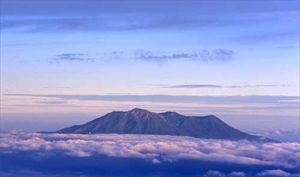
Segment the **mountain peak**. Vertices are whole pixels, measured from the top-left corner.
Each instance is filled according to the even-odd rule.
[[[127,111],[130,112],[137,112],[135,113],[144,112],[151,112],[149,111],[144,109],[138,108],[132,108],[134,109]]]
[[[204,116],[185,116],[172,111],[160,113],[151,112],[147,110],[138,108],[135,108],[126,112],[111,112],[101,117],[81,125],[69,127],[58,131],[60,133],[84,133],[82,134],[90,133],[94,134],[99,133],[107,133],[130,134],[141,134],[164,135],[185,136],[189,136],[199,138],[226,139],[235,140],[245,139],[250,140],[259,140],[259,137],[242,132],[228,125],[214,115]]]
[[[129,117],[140,118],[148,118],[154,115],[156,113],[151,112],[147,110],[138,108],[135,108],[131,110],[126,112],[125,114],[129,116]]]
[[[167,116],[174,116],[172,117],[177,116],[184,116],[180,114],[179,113],[171,111],[166,111],[168,112],[163,112],[158,114],[160,115],[169,117]]]

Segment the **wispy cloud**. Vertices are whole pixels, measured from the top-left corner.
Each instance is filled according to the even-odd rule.
[[[262,95],[238,96],[196,96],[189,95],[191,96],[185,95],[120,95],[75,95],[53,94],[3,94],[9,96],[28,97],[51,98],[56,98],[66,100],[90,100],[113,101],[124,101],[147,102],[179,102],[214,103],[214,104],[221,103],[269,103],[292,104],[296,104],[299,102],[283,102],[280,100],[299,100],[299,96],[284,96],[276,95],[278,96]]]
[[[220,88],[224,87],[220,85],[208,84],[189,84],[185,85],[176,85],[164,87],[165,88]]]
[[[95,59],[89,57],[87,54],[75,53],[64,53],[63,54],[55,55],[57,56],[53,59],[57,62],[64,61],[91,61]]]
[[[44,105],[60,105],[60,106],[69,102],[65,101],[66,100],[39,100],[41,101],[36,101],[36,103]],[[29,106],[31,105],[26,105]]]
[[[84,0],[78,0],[75,2],[68,0],[53,1],[37,0],[29,0],[25,2],[17,0],[2,0],[3,8],[1,9],[5,15],[41,15],[50,13],[51,15],[56,14],[60,15],[63,14],[85,13],[90,15],[93,14],[98,14],[104,12],[109,12],[120,13],[131,12],[134,10],[140,12],[150,12],[157,13],[161,12],[170,13],[179,13],[172,8],[179,7],[186,12],[194,13],[195,12],[202,13],[229,12],[235,11],[242,12],[262,12],[262,13],[278,11],[283,12],[287,11],[298,10],[296,1],[292,1],[288,3],[280,1],[272,1],[264,2],[250,1],[238,0],[234,2],[230,1],[189,1],[180,1],[166,0],[161,2],[153,1],[148,1],[138,2],[135,0],[128,0],[121,3],[117,0],[105,1],[92,1],[88,3]],[[190,6],[190,4],[197,4],[194,6]]]
[[[182,85],[175,85],[167,86],[163,86],[163,88],[252,88],[269,87],[287,87],[291,85],[277,84],[259,84],[249,85],[251,84],[243,85],[225,85],[207,84],[184,84]]]
[[[77,0],[76,3],[68,0],[56,1],[32,0],[24,2],[16,0],[2,0],[1,7],[2,16],[1,25],[1,30],[7,30],[31,32],[74,32],[83,31],[124,30],[137,30],[171,28],[175,29],[200,28],[223,26],[236,26],[236,25],[264,23],[275,17],[282,16],[282,13],[288,13],[295,12],[295,18],[298,12],[296,0],[288,3],[276,1],[263,2],[258,3],[254,2],[234,1],[236,2],[226,1],[222,2],[218,1],[173,1],[167,0],[162,2],[154,1],[148,1],[138,2],[134,0],[125,1],[121,3],[117,0],[105,1],[91,1],[87,3],[83,0]],[[229,12],[235,14],[240,17],[231,19],[224,18]],[[278,13],[276,15],[264,15],[270,13]],[[255,16],[253,13],[258,14],[265,14]]]
[[[167,54],[169,53],[151,52],[153,51],[140,50],[136,51],[135,56],[138,59],[152,61],[158,61],[182,59],[191,60],[211,61],[228,61],[232,60],[235,54],[236,53],[232,50],[226,49],[217,49],[210,51],[205,49],[201,50],[201,51],[193,53],[175,53]]]
[[[223,87],[232,88],[252,88],[267,87],[287,87],[291,85],[277,84],[255,84],[253,85],[235,85],[225,86]]]
[[[123,14],[122,16],[114,14],[105,14],[101,17],[78,17],[70,18],[66,17],[36,18],[30,17],[18,19],[4,19],[1,23],[0,30],[12,30],[22,32],[70,32],[93,31],[95,32],[100,31],[117,31],[157,29],[162,29],[183,28],[181,27],[189,28],[215,26],[217,25],[216,19],[208,17],[199,18],[193,17],[183,17],[177,16],[173,18],[164,16],[163,15],[157,16],[151,16],[143,14],[138,13],[134,18],[131,14]]]

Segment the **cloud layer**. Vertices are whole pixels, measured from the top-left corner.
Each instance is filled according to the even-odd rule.
[[[261,143],[245,141],[231,141],[219,140],[201,139],[186,137],[166,136],[144,135],[128,135],[106,134],[90,135],[68,134],[51,134],[29,133],[2,133],[0,136],[0,148],[2,153],[33,152],[47,153],[60,152],[67,156],[82,157],[89,157],[97,155],[104,155],[109,157],[126,158],[133,158],[142,159],[157,164],[168,162],[168,163],[183,160],[194,160],[223,163],[230,163],[244,165],[269,166],[286,169],[296,169],[300,167],[300,144],[295,142],[283,143]]]
[[[236,141],[201,139],[187,137],[144,135],[128,135],[106,134],[90,135],[68,134],[53,134],[33,133],[11,132],[11,133],[0,133],[0,152],[2,164],[0,167],[0,175],[12,177],[15,176],[54,176],[58,174],[65,177],[70,176],[97,176],[101,175],[112,176],[130,176],[134,175],[145,176],[190,176],[221,177],[240,177],[251,176],[264,177],[268,176],[289,177],[294,177],[299,175],[300,144],[295,142],[285,143],[263,143],[244,141]]]

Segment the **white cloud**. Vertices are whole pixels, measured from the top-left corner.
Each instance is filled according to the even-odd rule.
[[[216,171],[209,171],[203,176],[206,177],[226,177],[222,172]]]
[[[59,151],[69,156],[86,157],[98,154],[101,155],[106,155],[110,157],[138,158],[148,160],[157,163],[170,162],[185,159],[199,160],[217,162],[226,162],[238,164],[257,165],[267,165],[286,168],[296,168],[300,167],[300,143],[263,143],[244,141],[234,141],[220,140],[200,139],[188,137],[165,136],[145,135],[128,135],[106,134],[91,135],[69,134],[50,134],[28,133],[2,133],[0,136],[0,150],[3,152],[33,151],[44,152]]]
[[[292,175],[284,171],[279,169],[274,169],[276,170],[266,170],[262,172],[258,173],[258,175],[256,176],[263,177],[271,177],[269,176],[276,177],[288,177]]]
[[[272,170],[265,170],[254,175],[256,177],[295,177],[299,174],[294,175],[279,169],[276,169]],[[249,176],[249,174],[247,175],[246,173],[238,171],[238,172],[235,171],[228,174],[227,175],[222,172],[218,171],[209,171],[205,173],[204,177],[245,177]],[[252,177],[254,176],[252,175],[251,175]]]
[[[228,177],[246,177],[246,174],[243,172],[233,172],[229,174]]]

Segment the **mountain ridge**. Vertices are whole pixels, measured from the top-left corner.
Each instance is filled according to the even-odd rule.
[[[230,126],[214,115],[200,116],[187,116],[174,112],[169,111],[160,113],[153,112],[143,109],[135,108],[128,111],[113,111],[93,120],[83,124],[64,128],[56,132],[59,133],[70,133],[89,134],[106,133],[129,134],[140,134],[163,135],[188,136],[198,138],[220,139],[237,140],[242,140],[242,139],[254,141],[260,141],[264,138],[257,136],[251,135],[234,128]]]

